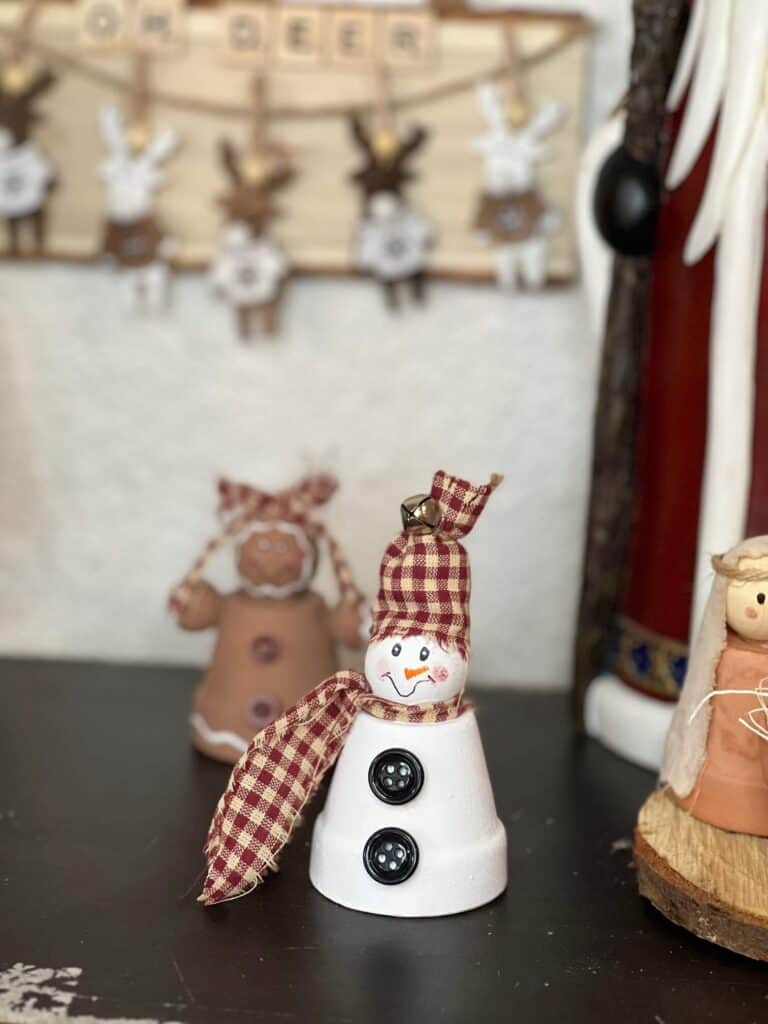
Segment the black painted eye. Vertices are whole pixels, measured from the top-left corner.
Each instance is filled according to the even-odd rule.
[[[756,598],[757,602],[761,605],[765,603],[766,597],[765,593],[760,592],[762,593],[758,593]]]
[[[392,648],[391,653],[395,657],[399,656],[402,650],[401,644],[395,643]]]
[[[421,662],[426,661],[429,656],[430,652],[428,648],[425,646],[421,648],[419,656]]]

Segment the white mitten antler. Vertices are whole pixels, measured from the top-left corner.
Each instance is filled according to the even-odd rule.
[[[508,134],[508,125],[498,85],[490,80],[479,84],[476,91],[478,105],[489,127],[493,133]]]
[[[157,133],[150,142],[142,155],[146,159],[148,163],[157,168],[172,154],[177,147],[178,143],[178,136],[171,128],[165,128]]]
[[[121,110],[117,106],[111,105],[102,108],[99,115],[102,138],[113,158],[124,159],[127,153],[124,120]]]

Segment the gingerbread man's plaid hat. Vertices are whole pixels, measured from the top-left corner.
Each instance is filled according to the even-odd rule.
[[[488,484],[477,486],[439,470],[434,476],[430,493],[412,496],[402,503],[403,530],[385,550],[380,567],[380,587],[373,613],[370,640],[418,635],[432,636],[445,648],[455,648],[466,658],[469,652],[471,574],[468,555],[460,540],[472,530],[493,491],[504,478],[494,473]]]
[[[314,518],[312,510],[327,503],[338,487],[338,481],[329,474],[314,474],[303,477],[294,486],[275,492],[268,492],[247,484],[234,482],[223,478],[218,481],[218,517],[221,524],[221,530],[210,539],[183,579],[173,590],[169,598],[169,607],[174,611],[181,611],[188,601],[192,588],[202,577],[205,566],[213,555],[229,540],[234,540],[253,522],[291,523],[303,529],[314,546],[324,538],[327,545],[342,600],[357,604],[364,598],[355,585],[349,565],[338,544],[322,522]]]

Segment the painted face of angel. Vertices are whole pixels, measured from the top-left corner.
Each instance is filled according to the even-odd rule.
[[[444,650],[432,637],[414,636],[405,638],[391,637],[373,641],[368,646],[365,661],[365,674],[373,693],[383,698],[406,704],[413,704],[448,700],[463,691],[467,674],[467,661],[457,650]]]
[[[726,620],[731,629],[745,639],[763,642],[768,642],[768,580],[753,582],[734,580],[728,584],[726,599]],[[739,560],[738,566],[740,570],[757,570],[761,572],[768,572],[768,557],[754,558],[743,558]]]

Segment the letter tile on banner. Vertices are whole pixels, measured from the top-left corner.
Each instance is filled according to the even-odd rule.
[[[326,18],[325,13],[316,8],[285,6],[277,10],[277,32],[276,55],[278,61],[288,64],[313,66],[319,64],[324,59]]]
[[[376,36],[376,26],[373,10],[335,10],[331,15],[329,30],[329,55],[334,66],[340,68],[346,68],[352,71],[367,71],[374,61],[374,48]]]
[[[396,11],[383,14],[380,32],[378,57],[383,64],[392,69],[400,71],[413,70],[423,70],[433,63],[436,56],[435,33],[434,19],[431,13],[426,11]]]
[[[375,34],[374,12],[362,10],[339,9],[332,12],[329,27],[329,55],[332,65],[353,70],[366,70],[371,66],[374,56]]]
[[[225,3],[221,9],[221,18],[223,29],[223,45],[225,58],[230,62],[250,66],[259,66],[265,63],[269,54],[274,20],[272,12],[267,5],[255,3]]]

